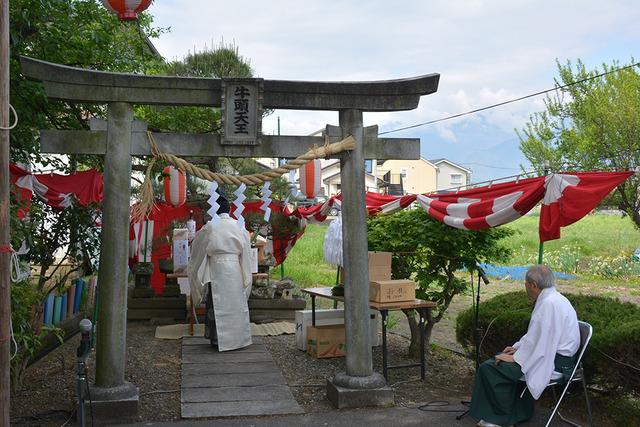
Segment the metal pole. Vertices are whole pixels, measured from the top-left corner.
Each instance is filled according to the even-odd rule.
[[[539,243],[538,263],[538,264],[542,264],[543,262],[544,243],[545,242],[541,241]]]
[[[420,318],[419,328],[420,330],[420,345],[421,375],[421,379],[425,380],[426,375],[425,360],[425,351],[426,353],[425,346],[426,337],[425,331],[426,325],[425,323],[427,315],[426,314],[428,308],[422,308],[417,310],[419,314]]]
[[[104,178],[103,222],[101,244],[99,279],[100,283],[98,287],[100,320],[98,324],[96,355],[96,386],[105,388],[116,387],[124,384],[126,340],[127,282],[127,265],[131,163],[131,128],[133,117],[133,110],[130,103],[110,103],[108,109],[107,149],[105,156]]]
[[[282,249],[282,254],[281,252],[282,260],[280,265],[280,269],[281,281],[284,277],[284,249]],[[280,136],[280,118],[278,115],[277,122],[277,128],[278,136]],[[281,159],[277,158],[278,166],[280,166],[280,160]],[[284,206],[283,209],[284,211]]]
[[[382,323],[382,353],[383,375],[386,380],[388,380],[388,370],[387,366],[388,362],[387,359],[388,355],[387,342],[387,314],[388,314],[387,310],[380,310]]]
[[[344,136],[352,135],[356,142],[356,147],[341,158],[340,162],[341,170],[343,251],[345,268],[344,301],[345,332],[346,336],[346,376],[361,377],[371,376],[373,372],[372,363],[370,325],[369,318],[368,246],[367,235],[364,160],[363,127],[362,111],[349,109],[339,111],[339,123]]]
[[[0,134],[0,285],[0,425],[10,426],[10,335],[11,309],[10,264],[11,257],[9,211],[10,200],[9,191],[9,129],[1,129]],[[0,125],[4,128],[9,127],[9,97],[10,93],[9,64],[9,0],[2,0],[0,5]]]
[[[538,263],[538,264],[542,264],[543,262],[544,242],[540,240],[539,244]],[[550,163],[547,159],[544,162],[544,174],[545,178],[549,173],[550,167]]]

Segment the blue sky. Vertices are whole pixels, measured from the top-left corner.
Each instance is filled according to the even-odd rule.
[[[207,0],[164,0],[154,2],[150,8],[157,26],[172,28],[153,43],[169,59],[179,59],[194,49],[201,50],[221,41],[234,42],[243,56],[249,59],[256,75],[268,79],[344,81],[393,79],[431,73],[441,73],[439,92],[422,98],[417,110],[391,113],[365,113],[365,125],[378,124],[381,132],[447,116],[553,87],[557,59],[561,62],[581,60],[590,68],[616,60],[623,65],[640,58],[640,8],[637,1],[550,1],[546,0],[462,1],[313,1],[302,2],[289,0],[218,2]],[[543,109],[543,97],[538,97],[458,119],[391,134],[386,136],[421,138],[421,152],[424,158],[445,157],[472,170],[474,182],[516,174],[525,161],[519,151],[516,130],[522,128],[530,114]],[[276,133],[278,116],[283,134],[309,134],[329,124],[338,124],[336,112],[304,112],[279,110],[264,120],[264,133]]]

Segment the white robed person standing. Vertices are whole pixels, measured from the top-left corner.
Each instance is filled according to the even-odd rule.
[[[526,272],[525,287],[528,295],[535,304],[526,334],[517,342],[505,348],[503,352],[481,364],[476,372],[470,410],[470,415],[479,421],[478,426],[487,427],[515,425],[527,421],[533,416],[534,400],[538,399],[551,379],[554,371],[560,373],[566,382],[576,362],[576,353],[580,344],[580,336],[577,315],[569,300],[556,290],[553,272],[546,265],[534,265]],[[524,375],[527,390],[521,398],[522,389],[526,386],[519,379]]]
[[[211,344],[221,352],[242,348],[252,344],[247,300],[251,291],[252,279],[250,259],[250,243],[247,231],[239,226],[236,220],[229,216],[229,203],[222,195],[217,201],[220,205],[218,212],[219,218],[215,221],[209,221],[197,232],[191,246],[191,256],[188,269],[190,288],[193,304],[199,304],[206,297],[205,337],[211,340]]]

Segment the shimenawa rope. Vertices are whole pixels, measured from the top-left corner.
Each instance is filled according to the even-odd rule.
[[[299,168],[311,160],[328,157],[346,151],[353,150],[355,146],[355,138],[349,136],[338,142],[331,144],[326,143],[321,147],[315,147],[298,157],[277,168],[264,172],[247,175],[229,175],[213,172],[196,166],[172,154],[161,152],[155,143],[151,132],[147,132],[147,135],[153,158],[147,169],[145,180],[141,187],[140,194],[140,202],[134,208],[132,215],[134,219],[139,220],[145,217],[154,205],[154,198],[151,180],[151,170],[156,160],[161,160],[174,166],[180,170],[208,181],[215,181],[221,184],[239,185],[243,183],[247,185],[259,185],[266,181],[270,181],[279,177],[288,172]]]

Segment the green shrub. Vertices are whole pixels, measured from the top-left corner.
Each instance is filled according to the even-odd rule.
[[[392,277],[396,279],[413,279],[416,283],[416,297],[436,302],[436,306],[427,316],[425,330],[425,344],[429,344],[433,328],[444,316],[454,297],[468,289],[469,282],[455,273],[464,268],[474,269],[477,261],[484,262],[490,260],[494,262],[506,261],[512,253],[501,241],[513,233],[510,229],[501,227],[473,231],[453,228],[432,218],[422,209],[400,211],[389,215],[379,215],[368,218],[368,250],[393,252]],[[413,310],[405,311],[411,330],[410,354],[417,355],[419,348],[419,332]]]
[[[628,395],[620,395],[610,400],[608,407],[608,412],[616,426],[627,426],[640,425],[640,400],[638,396]]]
[[[640,392],[640,374],[632,367],[637,367],[640,359],[640,307],[633,304],[606,297],[565,294],[576,310],[579,319],[592,324],[594,332],[591,342],[584,359],[586,374],[606,390],[619,389],[625,391]],[[481,345],[481,359],[491,356],[517,341],[526,331],[532,309],[532,304],[524,292],[512,292],[498,296],[480,304],[479,325],[485,335]],[[458,341],[471,355],[474,351],[473,330],[473,308],[461,312],[457,319],[456,336]]]
[[[11,295],[11,313],[13,333],[13,338],[11,346],[12,355],[11,364],[11,386],[14,391],[21,388],[27,366],[32,359],[42,348],[43,342],[51,333],[56,339],[61,340],[63,335],[62,330],[54,326],[38,327],[38,315],[42,308],[42,301],[44,297],[28,280],[12,284]],[[35,311],[33,307],[37,307],[39,311]],[[17,344],[17,351],[13,345]]]

